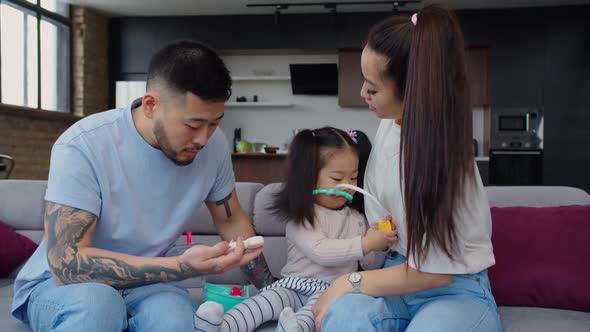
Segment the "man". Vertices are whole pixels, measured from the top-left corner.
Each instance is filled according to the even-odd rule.
[[[262,248],[246,252],[241,239],[256,235],[238,201],[228,144],[217,127],[224,114],[224,103],[231,95],[231,79],[223,61],[210,48],[195,42],[179,42],[165,47],[153,55],[148,72],[147,92],[129,108],[113,110],[93,115],[81,120],[66,131],[53,146],[46,197],[45,239],[17,277],[12,313],[38,331],[56,330],[63,331],[193,331],[193,314],[197,307],[187,290],[164,282],[181,280],[211,273],[220,273],[241,265],[256,287],[264,287],[273,279],[261,254]],[[220,236],[225,240],[238,239],[237,249],[230,251],[227,241],[211,247],[195,245],[177,257],[163,257],[165,252],[189,225],[191,219],[204,201],[208,207]]]

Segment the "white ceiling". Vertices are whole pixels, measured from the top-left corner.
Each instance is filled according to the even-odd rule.
[[[112,16],[164,16],[187,15],[233,15],[256,14],[272,14],[275,10],[270,7],[258,8],[246,7],[247,4],[271,3],[318,2],[335,2],[372,1],[370,0],[60,0],[69,3],[93,8]],[[455,9],[511,8],[526,7],[554,6],[584,4],[590,4],[590,0],[440,0]],[[338,12],[366,12],[391,10],[391,5],[348,5],[338,7]],[[310,7],[292,7],[282,12],[286,14],[293,13],[324,13],[328,11],[321,6],[314,6]],[[409,5],[401,10],[416,10],[421,5]]]

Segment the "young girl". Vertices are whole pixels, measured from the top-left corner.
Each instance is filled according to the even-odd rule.
[[[238,304],[224,315],[222,305],[212,302],[201,304],[195,315],[195,327],[197,331],[252,331],[265,322],[279,319],[277,331],[314,331],[315,327],[311,307],[331,282],[342,275],[357,271],[359,261],[362,268],[366,270],[382,267],[385,256],[384,251],[397,240],[397,231],[380,231],[367,227],[367,222],[363,215],[363,199],[355,193],[352,204],[348,207],[346,198],[318,193],[314,196],[314,190],[329,189],[343,183],[362,187],[363,176],[371,145],[365,134],[359,131],[346,132],[329,127],[302,131],[295,136],[290,148],[286,183],[276,197],[273,207],[282,216],[287,217],[286,235],[288,246],[287,262],[281,272],[283,279],[261,290],[259,294]]]
[[[356,279],[360,286],[355,288],[346,276],[336,279],[313,306],[317,327],[327,331],[355,331],[362,330],[385,331],[501,331],[501,325],[487,275],[487,268],[494,264],[491,236],[491,218],[487,197],[473,158],[471,113],[466,72],[463,36],[457,17],[444,6],[428,5],[412,16],[396,15],[376,24],[371,30],[361,57],[361,67],[365,82],[360,92],[375,115],[382,119],[367,166],[365,186],[393,215],[400,237],[386,261],[383,269],[360,272]],[[366,211],[369,218],[380,210],[367,200]]]

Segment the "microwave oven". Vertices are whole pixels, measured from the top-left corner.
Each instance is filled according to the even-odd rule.
[[[492,109],[491,147],[494,149],[512,149],[516,150],[527,149],[543,149],[543,113],[541,109],[537,108],[497,108],[499,109]]]

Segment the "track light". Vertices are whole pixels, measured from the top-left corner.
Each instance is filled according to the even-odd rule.
[[[336,21],[337,15],[337,5],[335,4],[328,4],[324,5],[324,8],[329,9],[329,10],[331,14],[331,18],[333,25]]]
[[[281,11],[289,8],[289,7],[312,6],[322,6],[326,9],[329,9],[332,16],[332,20],[335,21],[337,14],[337,6],[356,5],[378,5],[391,4],[393,13],[397,14],[399,12],[399,8],[409,4],[420,3],[422,0],[399,0],[397,1],[368,1],[362,2],[358,1],[336,2],[309,2],[273,3],[251,4],[245,5],[248,7],[274,7],[275,9],[274,14],[275,24],[280,24],[280,19]]]
[[[280,20],[281,10],[288,9],[288,5],[276,4],[278,5],[275,5],[274,19],[276,25],[280,24]]]
[[[302,6],[324,6],[324,8],[331,9],[333,14],[337,6],[356,5],[378,5],[391,4],[395,12],[396,11],[407,4],[421,3],[421,0],[399,0],[397,1],[363,1],[365,2],[358,1],[336,2],[311,2],[273,3],[251,4],[245,5],[248,7],[275,7],[275,11],[277,10],[286,9],[289,7]]]

